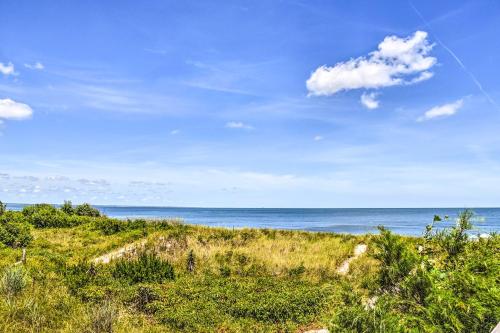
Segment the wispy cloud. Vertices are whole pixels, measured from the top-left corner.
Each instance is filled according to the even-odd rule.
[[[254,127],[250,125],[246,124],[242,122],[236,121],[229,121],[231,122],[227,122],[225,126],[226,128],[241,129],[251,130],[255,128]]]
[[[36,62],[32,64],[25,63],[24,66],[29,69],[36,70],[42,70],[46,67],[40,62]]]
[[[320,135],[315,135],[317,136],[314,136],[313,140],[316,141],[321,141],[325,138],[324,137]]]
[[[429,119],[448,117],[454,115],[463,105],[463,99],[461,99],[454,102],[434,107],[425,112],[424,115],[418,118],[417,121],[421,122],[422,121],[431,120]]]
[[[464,72],[469,76],[472,81],[483,95],[492,105],[498,109],[500,108],[499,106],[485,90],[482,85],[472,72],[469,70],[455,52],[450,49],[435,33],[433,33],[434,37],[439,44],[441,46],[448,52],[457,63]],[[420,11],[415,7],[411,1],[409,1],[410,6],[417,15],[422,21],[426,27],[430,30],[431,28],[429,23],[424,17]]]
[[[404,38],[393,36],[387,36],[378,46],[378,50],[372,52],[367,56],[348,60],[330,67],[326,66],[321,66],[314,71],[306,83],[310,95],[321,96],[333,95],[341,91],[365,88],[376,88],[417,83],[432,77],[430,70],[436,63],[437,59],[428,55],[434,46],[427,41],[427,33],[423,31],[417,31],[411,36]]]

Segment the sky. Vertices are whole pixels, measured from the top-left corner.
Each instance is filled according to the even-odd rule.
[[[500,204],[500,37],[500,1],[297,1],[45,1],[1,0],[0,11],[0,201],[24,203],[43,202],[60,203],[64,200],[97,204],[163,206],[234,207],[490,207]]]

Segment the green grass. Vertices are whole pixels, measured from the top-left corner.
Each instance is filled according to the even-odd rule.
[[[34,220],[19,213],[3,213],[2,223],[10,223],[6,216],[27,232],[22,239],[28,240],[26,265],[16,264],[21,258],[22,250],[13,239],[19,234],[3,234],[8,243],[0,246],[0,275],[2,283],[0,306],[0,331],[35,332],[297,332],[315,328],[329,327],[336,332],[453,332],[468,331],[487,332],[495,321],[500,320],[499,262],[500,244],[498,235],[476,242],[466,241],[460,230],[455,229],[448,233],[431,233],[425,238],[408,238],[385,233],[381,236],[358,236],[296,231],[245,229],[234,230],[186,225],[177,220],[151,221],[122,221],[94,216],[65,217],[63,211],[57,211],[58,227],[50,227],[50,208],[39,206],[45,211]],[[339,265],[352,254],[354,247],[360,243],[368,244],[368,253],[353,261],[349,275],[339,276],[336,271]],[[97,263],[94,259],[112,253],[117,256],[107,264]],[[376,299],[374,309],[365,305],[370,298]],[[96,215],[91,207],[79,210]],[[64,208],[73,215],[74,210],[68,205]],[[74,226],[67,221],[79,220]]]

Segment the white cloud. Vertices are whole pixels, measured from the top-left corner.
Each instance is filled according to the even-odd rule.
[[[170,135],[176,135],[180,133],[181,131],[179,129],[175,129],[170,131]]]
[[[4,64],[0,62],[0,73],[7,76],[10,75],[16,75],[15,69],[13,64],[10,61],[8,64]]]
[[[314,141],[320,141],[324,139],[324,137],[320,135],[317,135],[313,137]]]
[[[371,109],[375,109],[379,107],[379,101],[376,99],[377,95],[377,94],[373,92],[371,93],[365,93],[367,92],[363,93],[360,99],[361,103],[367,108],[371,110]]]
[[[229,128],[240,129],[245,129],[249,130],[254,129],[254,127],[250,125],[246,124],[242,122],[230,121],[232,122],[227,122],[225,127]]]
[[[424,115],[418,118],[417,121],[422,121],[429,120],[434,118],[451,116],[455,114],[463,105],[463,99],[461,99],[454,102],[434,107],[425,112]]]
[[[434,46],[427,41],[427,33],[423,31],[417,31],[411,36],[404,38],[400,38],[396,36],[387,36],[378,46],[378,50],[372,52],[367,56],[361,57],[338,63],[332,67],[323,65],[314,71],[306,83],[310,95],[332,95],[340,91],[365,88],[377,88],[416,83],[431,78],[433,73],[428,71],[436,64],[436,58],[427,55]]]
[[[38,70],[43,70],[45,68],[43,64],[39,62],[37,62],[33,64],[29,64],[25,63],[24,66],[29,69]]]
[[[26,119],[31,117],[33,113],[32,109],[27,104],[19,103],[7,98],[8,99],[0,99],[0,118],[7,119],[12,119],[19,120]]]

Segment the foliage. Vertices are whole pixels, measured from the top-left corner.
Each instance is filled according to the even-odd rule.
[[[70,201],[65,200],[63,204],[61,205],[60,210],[66,214],[69,215],[73,215],[75,213],[74,210],[73,205],[72,207],[72,202]]]
[[[280,278],[224,278],[212,276],[207,276],[201,279],[191,278],[185,278],[174,285],[170,285],[164,289],[161,302],[156,302],[155,314],[163,322],[175,330],[196,331],[216,331],[221,322],[243,323],[243,331],[258,331],[257,327],[264,325],[268,327],[274,327],[274,331],[283,331],[279,327],[285,327],[289,324],[307,323],[324,308],[326,300],[327,291],[310,283]],[[193,316],[193,312],[198,314]]]
[[[500,319],[500,294],[499,290],[500,262],[500,237],[495,234],[488,238],[471,238],[471,214],[461,215],[456,226],[446,229],[440,228],[441,217],[435,219],[421,238],[400,237],[383,229],[379,235],[337,235],[329,233],[251,229],[233,230],[186,225],[172,220],[147,221],[141,220],[117,220],[104,217],[80,216],[70,212],[68,203],[59,208],[45,204],[28,206],[21,212],[6,211],[0,217],[0,230],[16,230],[3,227],[8,224],[25,228],[31,242],[20,241],[19,233],[10,232],[0,238],[8,246],[0,246],[0,273],[0,279],[6,287],[1,288],[5,301],[0,302],[0,331],[13,332],[211,332],[301,332],[330,325],[331,332],[488,332]],[[350,272],[344,277],[336,273],[341,263],[352,255],[354,247],[361,242],[368,245],[368,253],[350,262]],[[13,265],[19,258],[21,250],[15,247],[28,245],[28,259],[25,265]],[[98,257],[108,257],[113,260],[99,262]]]
[[[380,261],[381,265],[380,266],[379,279],[380,287],[384,290],[388,290],[397,286],[402,279],[407,276],[414,266],[416,259],[412,252],[408,250],[407,245],[400,237],[393,234],[388,230],[381,226],[379,228],[380,236],[374,240],[374,244],[377,250],[374,255],[374,258]]]
[[[122,259],[116,262],[112,273],[114,277],[132,283],[136,283],[153,282],[160,283],[167,280],[171,280],[175,278],[174,273],[174,269],[170,263],[161,259],[153,254],[143,253],[135,260]]]
[[[13,266],[4,270],[3,276],[0,281],[0,287],[4,295],[8,298],[14,297],[20,294],[27,284],[29,279],[28,275],[22,266]]]
[[[91,322],[90,324],[91,332],[96,333],[113,333],[113,327],[118,315],[118,312],[115,305],[111,301],[107,300],[92,308],[91,312]]]
[[[106,216],[102,218],[98,210],[87,204],[80,205],[73,208],[70,201],[65,201],[63,205],[59,209],[52,205],[48,204],[38,204],[26,206],[22,209],[22,214],[27,222],[38,228],[64,228],[76,226],[89,223],[97,219],[107,220]]]
[[[21,213],[17,212],[8,211],[0,215],[0,243],[12,247],[25,247],[32,241],[33,237],[31,234],[31,229],[29,224],[25,220]]]
[[[147,222],[143,219],[131,220],[127,220],[125,221],[116,219],[104,218],[95,219],[94,226],[96,229],[101,231],[105,235],[111,235],[128,230],[144,230],[145,231]]]
[[[194,272],[195,268],[196,260],[193,250],[190,250],[187,257],[186,262],[186,268],[188,272]]]
[[[100,211],[89,204],[88,203],[84,203],[80,205],[77,205],[74,209],[74,214],[81,216],[96,217],[100,217],[101,215]]]
[[[338,310],[331,323],[331,330],[337,332],[473,332],[490,332],[500,319],[500,297],[498,276],[500,276],[500,238],[495,234],[486,239],[470,241],[467,232],[472,229],[472,211],[464,211],[459,215],[456,225],[450,228],[434,231],[434,224],[441,221],[441,217],[435,217],[433,223],[427,227],[423,238],[419,239],[418,252],[412,243],[383,229],[373,243],[376,248],[374,256],[380,263],[378,274],[378,287],[366,291],[372,296],[369,300],[364,297],[362,289],[354,292],[350,286],[346,286],[339,296]]]
[[[0,202],[0,216],[4,214],[5,213],[7,209],[7,205],[5,204],[1,201]]]

